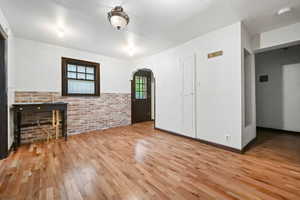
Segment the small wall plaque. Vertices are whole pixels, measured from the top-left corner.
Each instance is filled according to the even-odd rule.
[[[269,80],[268,75],[260,75],[259,78],[259,82],[268,82]]]
[[[214,58],[215,57],[222,56],[223,55],[223,51],[216,51],[218,52],[209,53],[208,55],[208,59]]]

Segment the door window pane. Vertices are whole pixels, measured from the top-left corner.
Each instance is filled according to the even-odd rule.
[[[135,79],[135,88],[136,92],[135,95],[136,99],[146,99],[147,97],[147,77],[143,76],[136,76]]]

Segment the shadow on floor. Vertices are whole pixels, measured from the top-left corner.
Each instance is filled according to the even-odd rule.
[[[248,155],[252,155],[256,157],[262,158],[266,158],[274,161],[286,161],[299,164],[300,166],[300,133],[295,132],[291,132],[279,130],[274,130],[261,128],[257,128],[257,137],[256,141],[249,149],[246,153]]]

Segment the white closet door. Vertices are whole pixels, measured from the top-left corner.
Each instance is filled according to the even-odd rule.
[[[300,94],[299,90],[300,84],[300,63],[296,63],[298,64],[284,65],[283,68],[283,95],[282,93],[283,99],[282,98],[283,104],[283,128],[284,130],[300,132],[300,122],[299,124],[300,119]]]
[[[182,96],[182,109],[183,113],[182,124],[182,131],[183,135],[194,138],[196,138],[195,123],[195,56],[191,56],[181,59],[183,87]]]

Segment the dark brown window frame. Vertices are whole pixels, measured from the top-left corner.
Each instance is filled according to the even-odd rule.
[[[87,61],[70,58],[62,57],[62,96],[100,96],[100,64],[98,63]],[[67,74],[68,72],[67,68],[68,64],[80,65],[84,66],[93,67],[95,71],[95,76],[94,80],[95,86],[95,93],[93,94],[88,94],[72,93],[68,93],[68,80],[72,78],[68,78]]]

